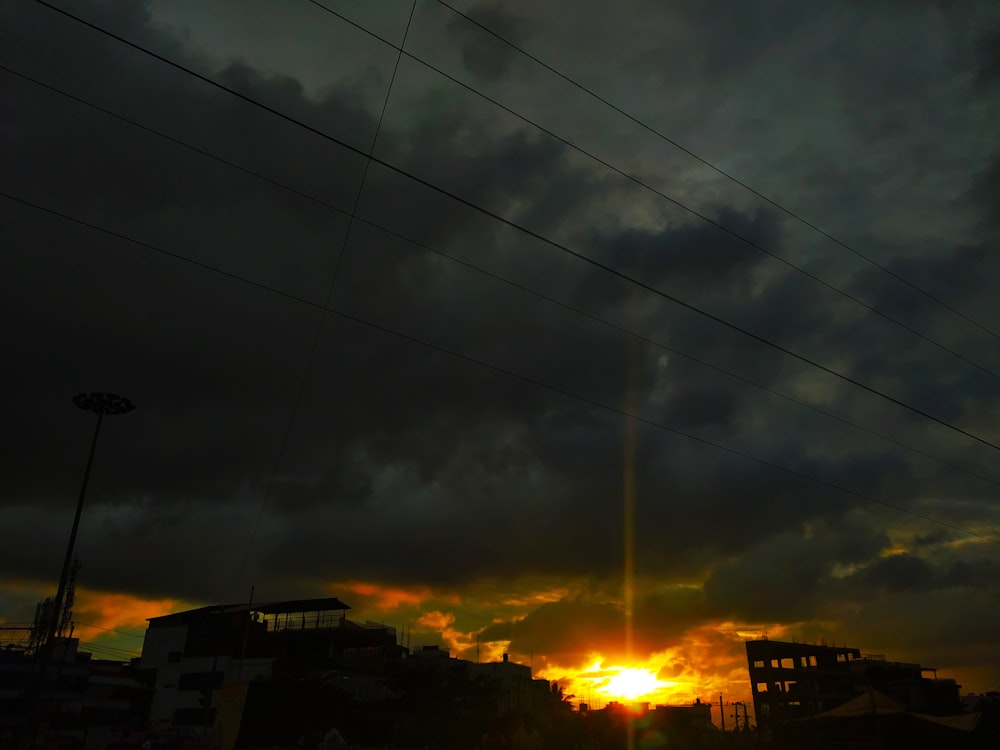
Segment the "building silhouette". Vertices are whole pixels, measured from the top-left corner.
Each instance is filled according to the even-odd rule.
[[[20,736],[26,731],[40,743],[48,736],[57,736],[69,741],[81,742],[88,736],[92,744],[123,734],[145,729],[153,691],[151,675],[140,668],[137,660],[121,661],[94,658],[92,654],[79,650],[80,640],[74,637],[58,637],[52,640],[46,659],[27,649],[9,647],[0,649],[0,737]]]
[[[961,686],[952,679],[938,679],[934,668],[912,663],[888,661],[884,655],[863,654],[858,648],[777,641],[765,639],[746,642],[748,667],[756,719],[759,729],[766,733],[779,726],[823,714],[871,692],[886,697],[909,712],[937,716],[957,714],[961,711],[959,692]]]
[[[403,658],[406,649],[397,644],[396,629],[379,623],[359,623],[346,619],[349,606],[335,597],[256,604],[234,604],[203,607],[150,619],[143,646],[141,668],[155,671],[154,693],[150,713],[150,725],[160,730],[213,726],[224,686],[233,682],[283,678],[326,680],[336,679],[339,690],[371,698],[383,695],[373,676]]]
[[[167,736],[197,738],[211,736],[218,747],[296,745],[311,750],[333,725],[347,737],[379,743],[417,740],[457,745],[480,736],[484,727],[531,733],[536,722],[560,696],[553,696],[548,681],[533,679],[530,667],[511,661],[505,653],[501,662],[479,663],[453,657],[446,649],[428,645],[413,652],[397,642],[397,630],[379,623],[348,620],[349,605],[333,597],[265,603],[208,606],[149,619],[140,663],[154,686],[149,713],[149,729]]]

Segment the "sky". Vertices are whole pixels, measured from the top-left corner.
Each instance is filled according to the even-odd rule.
[[[137,410],[103,420],[78,538],[77,633],[100,655],[134,653],[147,618],[207,603],[338,595],[353,617],[396,625],[411,646],[441,644],[465,659],[511,657],[594,704],[624,696],[671,702],[749,696],[744,640],[764,637],[842,644],[932,666],[974,692],[1000,688],[999,315],[994,296],[1000,267],[1000,8],[990,2],[463,2],[223,2],[112,0],[11,0],[0,7],[4,366],[8,446],[0,456],[0,619],[28,622],[39,599],[53,595],[97,417],[74,408],[74,393],[108,391],[128,396]]]

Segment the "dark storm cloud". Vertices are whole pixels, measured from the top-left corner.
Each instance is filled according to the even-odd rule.
[[[996,589],[998,585],[996,576],[998,560],[972,550],[949,551],[945,549],[924,547],[921,555],[909,553],[894,554],[873,560],[857,572],[843,580],[843,584],[848,590],[845,596],[857,596],[867,591],[869,596],[890,595],[901,592],[940,591],[956,589],[965,590],[972,594]],[[861,591],[849,591],[855,586]]]
[[[893,557],[882,559],[844,580],[845,588],[837,597],[852,602],[850,613],[845,615],[845,626],[855,629],[874,649],[900,651],[901,656],[937,666],[975,666],[988,669],[995,658],[995,636],[990,633],[997,627],[996,597],[998,593],[997,560],[992,550],[980,545],[945,545],[938,548],[924,549],[919,557],[908,555],[895,556],[909,559],[893,562]],[[908,575],[899,575],[906,567],[913,568]]]
[[[566,600],[541,605],[524,620],[487,627],[479,636],[484,641],[510,640],[512,648],[521,653],[536,650],[556,657],[585,656],[595,642],[622,630],[623,621],[621,609],[609,603],[596,603],[583,600]]]
[[[682,428],[695,426],[716,424],[726,426],[731,425],[736,414],[736,399],[733,393],[720,391],[711,387],[695,383],[691,383],[679,393],[671,399],[670,406],[663,416],[668,423]]]
[[[467,70],[483,80],[492,81],[502,78],[510,71],[511,64],[518,54],[508,45],[462,18],[454,15],[447,28],[461,44],[461,59]],[[467,11],[466,15],[507,40],[519,45],[524,43],[523,22],[500,2],[479,3]]]
[[[918,534],[914,535],[913,542],[916,547],[922,547],[939,544],[952,538],[953,533],[943,528],[939,528],[932,530],[925,534]]]
[[[19,248],[5,296],[15,310],[30,311],[33,321],[8,341],[18,367],[8,369],[8,382],[38,392],[40,413],[19,415],[23,450],[34,444],[33,458],[12,464],[4,474],[7,502],[32,504],[55,496],[72,497],[84,456],[73,448],[90,423],[74,421],[74,430],[50,430],[61,421],[68,394],[89,386],[124,390],[142,406],[139,412],[105,427],[101,456],[118,456],[91,500],[126,508],[144,494],[182,504],[186,511],[157,526],[159,533],[186,537],[191,551],[217,544],[217,533],[192,534],[191,525],[206,524],[202,509],[236,492],[253,501],[273,461],[296,378],[287,376],[290,362],[302,367],[317,315],[303,306],[156,256],[125,242],[7,203],[8,227]],[[345,225],[342,217],[288,195],[5,74],[16,94],[16,117],[4,122],[16,146],[6,158],[8,183],[22,196],[155,243],[176,253],[321,299]],[[144,120],[236,160],[330,200],[349,204],[358,163],[241,105],[70,26],[30,4],[6,25],[5,62],[123,112],[142,111]],[[255,90],[260,97],[348,135],[374,120],[338,93],[310,106],[293,80],[266,78],[235,64],[222,72],[227,79]],[[115,529],[123,531],[123,544],[105,549],[148,561],[139,574],[127,576],[133,589],[169,590],[172,581],[186,578],[176,557],[176,540],[150,546],[147,508],[138,518],[125,517],[94,533],[116,539]],[[35,28],[67,57],[78,56],[105,72],[98,92],[82,66],[59,67],[56,55],[38,62],[27,29]],[[112,19],[132,37],[177,52],[171,39],[148,31],[138,5]],[[307,169],[323,151],[331,159],[326,170]],[[319,263],[327,269],[300,286],[303,273]],[[18,574],[31,576],[36,569],[10,559]],[[241,221],[218,221],[218,207]],[[121,575],[110,575],[105,585],[120,583]]]
[[[865,562],[880,551],[887,541],[883,533],[849,521],[830,526],[821,524],[808,533],[787,531],[764,537],[746,554],[715,565],[705,584],[707,607],[723,616],[742,618],[752,621],[793,621],[805,619],[824,610],[827,600],[825,585],[835,565]]]
[[[854,340],[857,353],[854,367],[861,380],[871,383],[884,383],[893,395],[926,412],[981,434],[986,427],[981,416],[991,411],[998,398],[997,386],[1000,361],[995,348],[983,345],[983,335],[972,326],[945,325],[951,315],[879,272],[872,269],[856,279],[859,292],[885,310],[904,320],[912,321],[915,329],[932,333],[942,344],[970,361],[964,362],[947,352],[898,329],[891,332],[897,342],[888,355],[868,330],[856,326]],[[997,330],[997,321],[989,287],[998,270],[995,254],[988,250],[988,245],[959,242],[947,258],[935,260],[920,258],[908,259],[896,265],[897,272],[979,322],[988,329]],[[973,450],[984,458],[975,445],[968,443],[968,450]],[[894,382],[886,378],[887,372],[896,372]],[[948,443],[954,443],[957,437],[949,436]]]
[[[724,296],[738,291],[754,268],[765,256],[745,242],[701,221],[694,221],[678,227],[671,226],[657,232],[639,229],[627,229],[587,238],[592,248],[588,255],[627,274],[641,279],[653,287],[686,299],[701,301],[708,290],[714,295]],[[749,241],[764,246],[774,246],[778,233],[774,217],[768,213],[750,217],[722,206],[718,212],[717,222]],[[625,297],[637,294],[635,288],[622,284],[610,285],[602,275],[590,274],[584,279],[590,285],[577,289],[577,297],[602,300],[607,304],[620,303]],[[612,288],[620,296],[616,299],[607,295]]]
[[[926,561],[919,557],[907,554],[887,556],[865,569],[864,584],[871,587],[883,588],[888,591],[920,591],[931,587],[933,582],[933,569]]]
[[[979,42],[978,50],[980,57],[976,72],[977,83],[985,88],[995,86],[1000,77],[1000,38],[1000,27],[984,32]]]
[[[992,603],[997,593],[996,556],[988,545],[956,545],[943,540],[923,544],[919,554],[906,552],[884,555],[885,542],[868,537],[869,542],[827,557],[836,564],[824,570],[791,574],[781,571],[780,562],[771,574],[744,578],[731,572],[718,582],[724,587],[714,593],[715,584],[707,588],[711,601],[713,593],[726,594],[713,599],[727,607],[744,606],[759,614],[756,598],[773,599],[771,613],[785,612],[787,617],[816,617],[791,631],[797,637],[816,642],[834,640],[850,633],[851,641],[871,651],[890,654],[892,658],[917,661],[943,668],[959,669],[974,666],[987,670],[976,675],[977,681],[992,669],[994,645],[989,629],[996,626]],[[810,602],[803,610],[801,599],[782,599],[788,576]],[[740,583],[753,587],[754,595],[748,602],[741,595]],[[774,563],[774,554],[766,558]]]
[[[627,659],[623,642],[626,617],[620,604],[606,601],[607,593],[592,591],[539,606],[523,619],[492,624],[476,634],[480,642],[504,642],[511,653],[520,654],[538,654],[542,665],[552,664],[585,666],[595,651],[602,653],[606,660]],[[641,658],[674,645],[685,631],[699,622],[704,615],[701,592],[692,588],[674,587],[668,590],[641,594],[636,600],[631,623],[633,653]]]
[[[945,572],[942,578],[942,588],[996,589],[1000,570],[1000,564],[995,560],[958,560]]]
[[[994,154],[983,168],[976,176],[968,192],[968,198],[985,213],[990,228],[996,230],[1000,225],[1000,210],[998,206],[1000,202],[1000,154]]]
[[[540,198],[559,193],[575,179],[583,179],[585,187],[594,190],[597,181],[589,174],[566,166],[566,148],[554,140],[522,127],[512,131],[498,132],[490,121],[496,113],[475,109],[471,113],[459,102],[448,98],[443,108],[435,97],[429,100],[427,111],[414,113],[405,133],[389,143],[379,145],[379,156],[420,178],[489,210],[517,221],[523,221],[523,217],[511,213],[512,204],[520,204],[525,195]],[[540,218],[547,224],[529,226],[544,231],[559,217],[548,215]],[[437,195],[428,195],[429,200],[448,200]],[[370,200],[377,200],[377,191]]]

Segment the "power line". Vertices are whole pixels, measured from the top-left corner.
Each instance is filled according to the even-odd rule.
[[[103,631],[110,632],[143,640],[146,635],[124,631],[113,628],[109,628],[74,620],[73,623],[76,626],[81,626]]]
[[[355,216],[356,221],[423,250],[437,255],[492,279],[641,341],[681,357],[775,396],[946,466],[999,487],[1000,481],[925,451],[912,445],[859,424],[837,414],[796,398],[727,369],[713,364],[684,351],[651,338],[582,309],[559,300],[432,246],[422,243],[370,220]],[[345,216],[351,216],[349,212],[328,202],[179,139],[33,78],[0,63],[0,69],[17,76],[34,84],[203,156]]]
[[[39,4],[206,83],[356,154],[363,156],[395,173],[403,176],[415,183],[432,190],[566,254],[604,271],[645,291],[651,293],[819,370],[989,447],[1000,452],[1000,446],[962,428],[812,359],[655,287],[500,215],[465,198],[386,161],[374,156],[292,116],[212,79],[115,33],[42,0],[34,0]]]
[[[728,172],[674,140],[655,128],[531,53],[502,35],[443,0],[435,0],[441,5],[558,77],[611,109],[658,138],[673,146],[715,172],[736,184],[780,211],[905,285],[996,339],[1000,340],[1000,335],[878,261],[843,241],[791,209],[774,200]]]
[[[352,209],[349,214],[349,220],[327,291],[325,301],[302,375],[299,381],[292,407],[282,438],[277,458],[255,523],[245,553],[234,578],[237,583],[249,559],[263,520],[282,463],[285,455],[293,424],[299,410],[308,375],[312,367],[321,338],[327,310],[331,304],[340,269],[357,216],[357,211],[365,186],[372,161],[371,157],[376,146],[397,74],[402,51],[397,56],[367,157]],[[416,7],[416,0],[413,0],[403,36],[403,45],[409,33]]]
[[[363,27],[336,11],[315,0],[306,1],[364,32],[452,82],[597,163],[661,198],[750,247],[830,290],[875,315],[1000,381],[1000,375],[992,370],[902,321],[867,303],[858,297],[789,260],[704,213],[667,194],[640,178],[616,166],[539,123],[441,69],[405,50],[405,36],[402,44],[398,45]]]
[[[121,654],[133,657],[141,655],[141,649],[129,649],[119,648],[100,643],[96,643],[87,641],[80,640],[79,644],[89,650],[95,652],[101,652],[115,656]]]
[[[79,643],[92,649],[97,649],[110,652],[133,654],[141,653],[141,649],[137,648],[129,649],[117,647],[102,643],[80,640]]]
[[[184,256],[46,206],[0,191],[0,196],[42,212],[125,241],[166,256],[302,303],[366,327],[429,349],[600,409],[673,434],[732,455],[858,498],[870,503],[914,517],[989,543],[1000,545],[1000,540],[877,498],[846,486],[777,463],[699,436],[592,398],[448,348],[350,313],[300,298],[276,288],[223,269]]]

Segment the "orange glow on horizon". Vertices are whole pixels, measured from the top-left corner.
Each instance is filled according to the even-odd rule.
[[[626,661],[594,651],[586,662],[574,665],[550,661],[534,676],[559,683],[574,704],[586,703],[593,708],[600,708],[612,701],[625,704],[646,703],[653,705],[690,705],[698,700],[714,704],[722,693],[726,700],[751,700],[744,650],[745,634],[753,629],[726,622],[692,628],[680,637],[676,645]]]
[[[74,614],[87,625],[101,629],[138,628],[144,630],[148,619],[168,614],[194,606],[177,599],[146,599],[128,594],[94,590],[81,587],[77,589],[74,606]]]
[[[694,692],[694,686],[681,681],[660,679],[656,665],[651,662],[641,665],[605,665],[602,658],[596,657],[594,661],[581,670],[550,668],[539,672],[538,677],[557,681],[562,685],[567,695],[572,695],[573,703],[586,703],[595,708],[610,702],[628,703],[645,702],[664,704],[671,703],[686,703],[688,694]]]
[[[416,607],[432,597],[431,591],[424,589],[407,589],[360,581],[332,584],[326,587],[337,596],[345,590],[370,600],[369,605],[380,611],[394,610],[404,606]]]
[[[458,607],[445,603],[445,595],[424,587],[405,588],[356,580],[338,587],[364,600],[356,612],[399,612],[410,620],[417,648],[425,642],[439,642],[456,657],[477,661],[500,661],[504,653],[511,652],[511,660],[534,667],[534,677],[559,682],[573,703],[587,703],[596,709],[614,701],[622,704],[687,705],[699,700],[714,703],[721,692],[729,700],[748,699],[749,688],[743,641],[766,632],[780,638],[786,627],[776,623],[761,624],[718,622],[696,626],[674,637],[672,644],[652,653],[644,649],[629,658],[618,638],[587,652],[547,653],[544,648],[524,652],[516,631],[500,628],[490,632],[488,640],[480,622],[517,623],[530,613],[531,604],[555,600],[555,589],[543,588],[514,597],[510,591],[498,592],[496,599],[463,596]],[[114,647],[118,653],[139,649],[147,619],[198,606],[197,602],[174,599],[158,599],[85,588],[78,589],[75,610],[79,636],[89,642]],[[497,613],[513,599],[519,599],[530,612],[517,611]]]
[[[200,605],[178,599],[148,599],[130,594],[97,590],[81,587],[76,590],[73,610],[74,635],[80,639],[80,647],[82,651],[94,653],[95,658],[123,661],[140,655],[147,626],[147,620]]]

